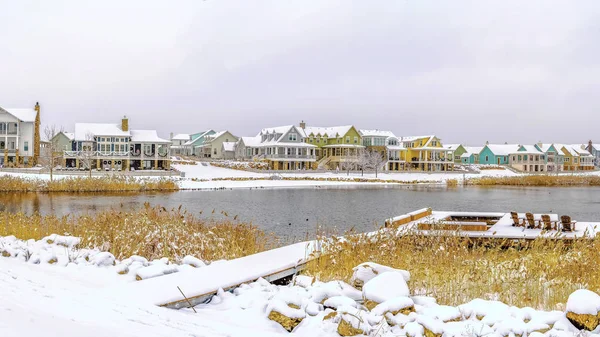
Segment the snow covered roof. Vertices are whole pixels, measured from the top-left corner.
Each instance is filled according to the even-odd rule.
[[[538,149],[533,145],[523,145],[520,147],[524,150],[515,152],[513,153],[526,154],[542,154],[543,152]]]
[[[489,144],[487,145],[486,145],[490,150],[492,153],[496,155],[507,156],[512,153],[518,152],[518,151],[520,147],[518,144]]]
[[[308,127],[304,128],[304,131],[308,137],[312,134],[315,136],[320,135],[322,136],[326,134],[330,140],[331,139],[344,135],[354,126],[350,125],[345,125],[347,126],[325,127]]]
[[[71,132],[63,132],[64,135],[70,140],[74,140],[75,136],[75,134]]]
[[[445,147],[443,148],[447,148],[446,149],[455,151],[456,150],[462,145],[460,144],[447,144],[443,146]]]
[[[35,120],[37,112],[33,109],[26,109],[6,108],[1,108],[4,110],[15,117],[16,118],[24,122],[35,122]]]
[[[476,147],[468,146],[464,146],[464,148],[466,151],[466,153],[462,155],[461,156],[461,157],[465,155],[468,157],[473,154],[479,154],[483,149],[483,147]]]
[[[427,135],[425,136],[413,136],[401,137],[401,141],[405,142],[409,142],[414,141],[420,139],[424,139],[424,138],[428,139],[428,143],[430,139],[436,136],[432,135]]]
[[[170,143],[170,141],[161,138],[157,135],[157,131],[155,130],[131,130],[131,141],[134,142],[158,143]]]
[[[554,144],[555,148],[562,153],[563,148],[570,156],[579,156],[579,155],[575,150],[572,145],[564,144]]]
[[[401,150],[406,150],[406,148],[404,146],[400,145],[387,145],[387,148],[390,150],[398,150],[403,151]]]
[[[129,131],[121,131],[120,125],[114,124],[92,123],[75,123],[75,131],[74,140],[81,141],[87,140],[87,135],[90,134],[94,136],[114,136],[118,137],[129,136],[131,135]]]
[[[243,142],[246,147],[256,147],[260,146],[261,142],[261,137],[259,136],[256,136],[252,137],[240,137],[239,141]]]
[[[236,142],[223,142],[222,144],[224,152],[225,151],[233,151],[235,150],[235,146]]]
[[[189,134],[185,134],[181,133],[174,136],[171,140],[184,140],[188,141],[191,138]]]
[[[548,152],[550,148],[553,144],[545,143],[540,143],[536,144],[541,150],[543,152]]]
[[[572,145],[571,146],[576,153],[581,156],[592,156],[592,154],[586,149],[584,145],[576,144]]]
[[[389,131],[377,130],[359,130],[360,134],[364,137],[390,137],[396,137],[393,132]]]

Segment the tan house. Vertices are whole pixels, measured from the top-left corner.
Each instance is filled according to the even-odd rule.
[[[200,157],[216,159],[223,159],[225,158],[223,150],[223,143],[237,142],[238,138],[228,131],[221,131],[209,136],[206,136],[203,144],[196,147],[196,152]]]

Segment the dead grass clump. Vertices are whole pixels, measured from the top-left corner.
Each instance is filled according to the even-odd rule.
[[[362,263],[370,261],[399,269],[409,270],[411,274],[410,289],[415,295],[426,295],[436,297],[439,303],[450,305],[458,305],[476,298],[493,299],[521,307],[528,306],[543,309],[554,309],[558,303],[564,303],[570,294],[577,289],[584,288],[599,292],[600,280],[595,273],[600,245],[600,239],[580,239],[568,245],[561,241],[541,239],[531,242],[528,246],[510,245],[505,242],[491,242],[484,245],[453,235],[426,236],[409,233],[405,235],[393,235],[383,230],[375,236],[360,235],[346,236],[345,240],[331,239],[324,244],[325,254],[311,262],[307,272],[323,281],[340,279],[349,282],[352,275],[352,268]]]
[[[456,179],[450,179],[446,180],[446,183],[448,187],[454,187],[458,186],[458,180]]]
[[[59,217],[52,215],[27,215],[19,213],[0,212],[0,236],[13,235],[22,239],[40,239],[51,234],[71,235],[82,238],[79,248],[95,248],[112,253],[116,258],[121,259],[137,254],[150,260],[165,257],[174,260],[179,260],[187,255],[191,255],[207,260],[231,259],[252,254],[272,248],[278,244],[274,235],[265,233],[253,225],[229,220],[210,222],[204,221],[181,209],[168,210],[162,207],[151,207],[147,204],[143,209],[133,212],[107,211],[99,212],[92,215],[74,215]]]
[[[5,192],[125,192],[164,191],[175,191],[179,189],[177,184],[173,180],[165,179],[142,179],[134,177],[120,176],[94,177],[68,177],[51,181],[24,178],[9,176],[0,176],[0,191]]]
[[[492,186],[600,186],[600,176],[567,175],[527,175],[529,176],[506,177],[485,177],[469,179],[466,182],[467,185]]]

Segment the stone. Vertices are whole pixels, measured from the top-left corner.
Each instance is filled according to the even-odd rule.
[[[342,317],[338,326],[337,331],[340,336],[352,336],[363,335],[366,333],[362,329],[356,328]]]

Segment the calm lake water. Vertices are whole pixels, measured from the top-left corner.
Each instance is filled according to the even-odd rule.
[[[172,193],[130,194],[0,194],[0,210],[19,212],[48,214],[91,213],[101,210],[114,209],[126,211],[142,207],[145,202],[170,208],[182,207],[202,217],[216,219],[224,217],[221,211],[228,213],[229,217],[238,216],[238,221],[252,222],[263,229],[292,240],[300,240],[308,236],[313,237],[318,226],[328,231],[340,233],[352,228],[362,232],[376,229],[383,224],[384,219],[428,206],[436,210],[475,211],[511,211],[543,213],[548,212],[571,215],[577,221],[600,221],[600,188],[591,187],[581,188],[490,188],[474,187],[460,188],[403,186],[399,187],[351,187],[275,189],[202,191],[184,191]]]

